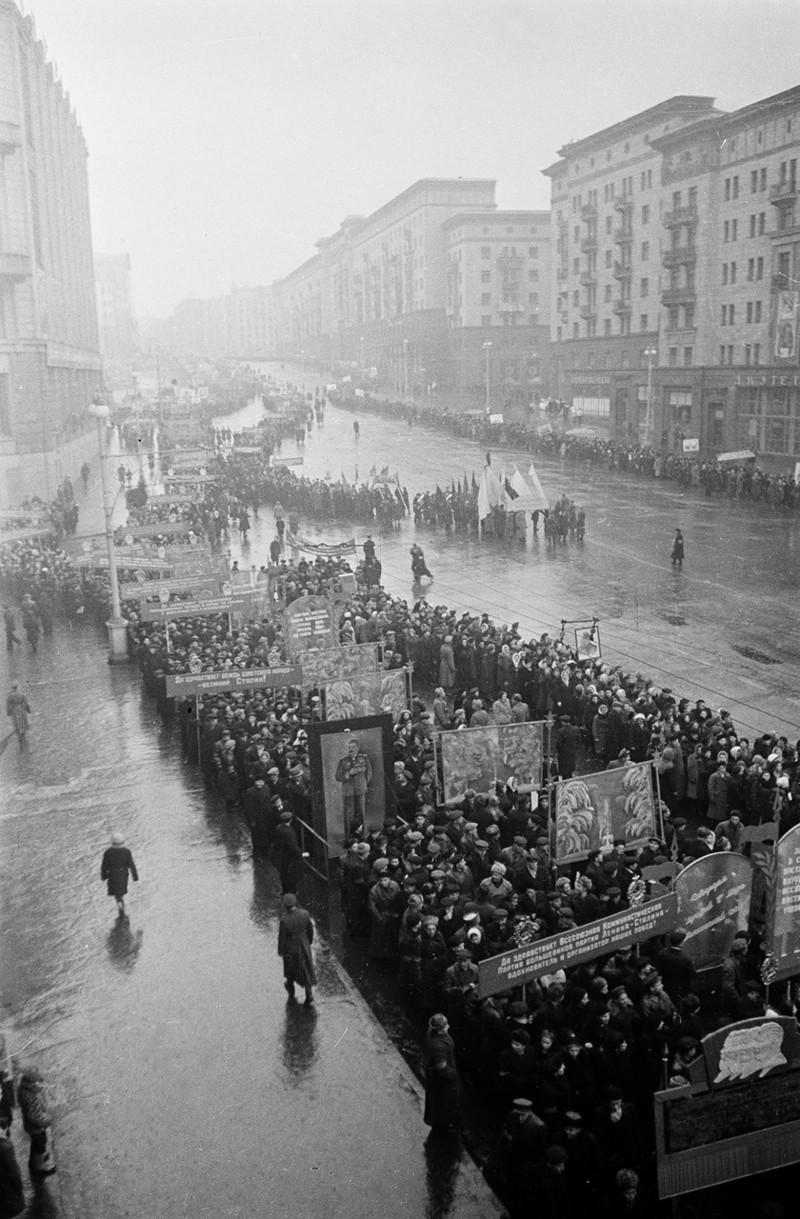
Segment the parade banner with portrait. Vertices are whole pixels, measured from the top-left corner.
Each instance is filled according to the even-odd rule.
[[[386,714],[324,723],[313,723],[310,727],[309,743],[313,828],[327,842],[330,859],[341,856],[345,839],[352,836],[360,825],[368,833],[379,831],[392,806],[393,742],[392,719]]]
[[[441,764],[444,801],[456,799],[469,789],[482,794],[493,792],[497,782],[505,783],[513,778],[521,792],[540,788],[542,780],[543,751],[541,722],[501,725],[491,725],[439,733],[434,739]]]
[[[376,643],[346,645],[336,648],[312,649],[305,652],[298,658],[303,672],[302,683],[304,690],[322,686],[332,682],[348,681],[377,672],[380,662],[380,645]]]
[[[594,660],[600,660],[602,653],[599,628],[587,625],[574,630],[576,656],[579,661]]]
[[[769,947],[774,957],[775,971],[774,978],[781,979],[800,973],[800,824],[787,832],[777,843],[774,891],[770,901],[771,913],[770,923],[771,931]]]
[[[793,360],[797,359],[798,343],[798,310],[800,303],[800,292],[793,290],[781,290],[776,294],[775,303],[775,329],[774,356],[778,359],[788,359]]]
[[[623,840],[627,846],[640,845],[656,833],[656,806],[651,763],[646,763],[613,769],[558,782],[555,795],[556,859],[559,864],[585,859],[591,850],[611,850],[615,840]]]
[[[394,723],[409,706],[409,692],[408,669],[375,672],[343,681],[332,682],[324,687],[325,720],[344,720],[376,714],[390,714]]]
[[[283,617],[287,652],[291,657],[298,657],[311,649],[325,649],[333,647],[337,641],[333,611],[329,598],[324,596],[305,596],[299,598],[286,607]]]
[[[751,903],[752,864],[742,856],[731,852],[718,852],[696,859],[676,877],[675,888],[678,898],[678,925],[687,933],[682,949],[688,954],[699,972],[719,966],[727,955],[737,932],[747,930]]]

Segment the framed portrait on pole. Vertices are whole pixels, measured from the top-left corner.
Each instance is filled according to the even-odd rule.
[[[393,726],[391,715],[376,715],[311,724],[309,741],[313,827],[328,843],[330,858],[338,858],[342,853],[344,840],[354,834],[361,824],[367,834],[379,830],[392,806],[393,744]]]

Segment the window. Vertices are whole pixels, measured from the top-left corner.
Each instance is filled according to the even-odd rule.
[[[760,323],[762,319],[762,304],[761,300],[757,300],[754,304],[754,323]]]
[[[604,300],[607,302],[611,301],[612,297],[612,285],[606,285],[604,289]]]
[[[674,306],[669,308],[668,317],[668,329],[675,330],[679,328],[679,308]]]
[[[738,175],[735,175],[732,180],[732,195],[733,199],[737,199],[739,195],[739,179]]]
[[[642,261],[647,261],[649,258],[649,242],[646,241],[641,243],[641,257]]]
[[[736,283],[736,279],[737,265],[735,261],[730,262],[730,283],[732,284]]]
[[[737,240],[738,230],[738,220],[734,218],[731,222],[731,241],[734,242]]]
[[[578,290],[574,290],[573,293],[573,306],[578,307],[580,299],[580,294]]]
[[[723,242],[727,243],[730,239],[730,222],[726,219],[723,224]]]
[[[763,257],[759,256],[756,261],[756,279],[760,281],[763,277],[763,269],[764,261]]]
[[[767,171],[766,167],[760,169],[760,191],[766,190],[767,184]]]
[[[644,298],[648,297],[649,293],[649,278],[642,278],[640,282],[640,296]]]
[[[482,315],[481,322],[482,327],[490,327],[492,324],[492,320],[491,315]]]
[[[645,313],[640,315],[640,332],[648,332],[648,314]]]
[[[749,236],[752,238],[756,236],[756,227],[757,217],[755,213],[750,215],[749,222]]]
[[[693,362],[693,346],[685,346],[683,350],[683,360],[684,366],[692,366]]]
[[[611,216],[607,216],[605,220],[605,230],[606,234],[610,234],[612,230],[612,225],[613,221]]]
[[[747,266],[747,277],[748,281],[752,281],[754,277],[755,267],[755,261],[753,258],[749,258]]]
[[[721,281],[723,285],[728,284],[728,264],[723,262],[722,267],[722,274]]]
[[[720,345],[719,354],[719,361],[720,365],[725,365],[725,355],[726,349],[724,345]]]
[[[721,308],[721,325],[724,326],[727,324],[727,305],[722,303]]]
[[[758,234],[762,236],[765,232],[766,213],[764,212],[760,212],[758,218]]]
[[[727,177],[724,181],[724,197],[725,201],[729,201],[731,197],[731,179]]]
[[[734,348],[731,343],[727,348],[727,360],[728,364],[733,365],[734,361]]]
[[[577,275],[580,270],[580,261],[578,257],[573,260],[573,273]]]
[[[539,295],[536,291],[529,294],[529,305],[538,307],[539,303]]]
[[[642,206],[641,217],[641,221],[643,225],[649,223],[650,209],[648,204]]]
[[[534,269],[529,269],[529,280],[532,282],[538,282],[539,278],[539,274],[538,270]]]
[[[491,293],[483,293],[481,296],[481,302],[482,306],[490,306],[492,302],[491,301]]]
[[[684,308],[684,329],[694,329],[694,305],[686,305]]]
[[[580,240],[580,230],[579,226],[575,226],[574,231],[574,240],[577,244]]]
[[[728,325],[734,325],[735,317],[735,304],[731,303],[728,309]]]
[[[538,246],[530,246],[529,249],[529,256],[535,259],[539,257],[539,250]]]
[[[573,338],[577,339],[579,336],[579,327],[578,323],[573,323]]]
[[[611,335],[611,320],[607,318],[604,321],[604,335]]]
[[[748,301],[746,305],[746,324],[752,324],[753,320],[753,302]]]
[[[491,283],[491,273],[488,269],[481,272],[481,283]]]
[[[646,171],[641,172],[640,188],[643,192],[646,188]]]
[[[668,348],[668,363],[669,367],[677,367],[678,363],[678,348],[675,346]]]
[[[612,266],[612,250],[605,250],[605,265],[608,269]]]
[[[481,259],[489,259],[491,256],[491,247],[481,247]]]
[[[758,170],[752,170],[750,177],[750,187],[751,193],[756,193],[758,189]]]
[[[751,362],[751,345],[747,342],[744,346],[744,361],[745,365],[749,365]]]
[[[757,365],[760,363],[760,343],[757,342],[753,344],[753,363]]]

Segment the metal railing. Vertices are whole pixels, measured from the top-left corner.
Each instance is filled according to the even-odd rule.
[[[303,852],[303,861],[307,867],[323,880],[327,882],[331,881],[330,858],[330,849],[326,840],[301,818],[295,814],[294,823],[299,826],[301,851]],[[307,849],[307,835],[309,839],[308,845],[311,849]],[[325,868],[322,872],[317,864]]]

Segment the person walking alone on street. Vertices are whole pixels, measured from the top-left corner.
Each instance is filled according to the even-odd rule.
[[[314,1001],[312,988],[316,983],[311,947],[314,937],[314,926],[310,914],[298,904],[297,897],[292,893],[284,893],[283,898],[284,912],[279,920],[278,943],[278,955],[283,959],[284,982],[290,1001],[295,1001],[295,985],[301,985],[305,991],[305,1005],[310,1006]]]
[[[124,899],[128,889],[128,874],[138,883],[138,873],[130,850],[123,845],[122,834],[114,832],[111,839],[112,844],[104,853],[101,865],[101,880],[106,881],[108,894],[116,900],[119,918],[127,918]]]
[[[679,528],[676,529],[671,554],[672,565],[682,568],[684,556],[684,540],[682,532]]]
[[[8,717],[12,718],[13,730],[17,735],[21,745],[24,742],[28,728],[28,717],[32,711],[26,697],[19,689],[19,683],[15,681],[12,685],[11,691],[7,697],[6,708]]]

